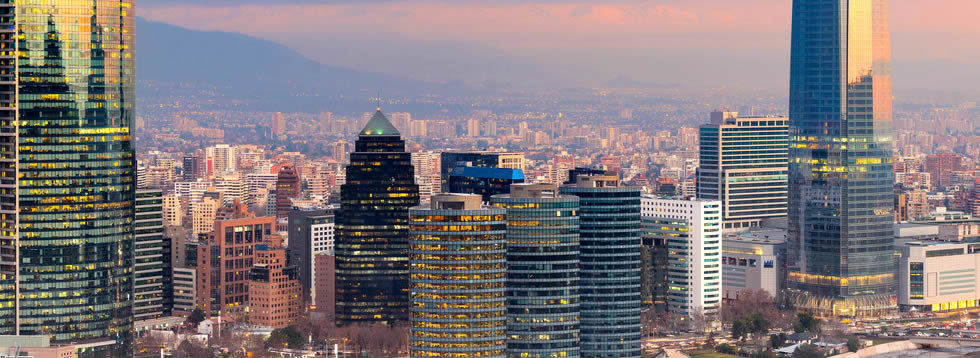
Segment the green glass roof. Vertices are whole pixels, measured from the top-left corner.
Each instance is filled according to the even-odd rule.
[[[399,132],[379,109],[376,112],[367,123],[360,133],[363,136],[400,136]]]

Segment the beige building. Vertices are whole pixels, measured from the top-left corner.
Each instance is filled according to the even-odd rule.
[[[203,234],[210,233],[214,226],[215,217],[217,212],[223,205],[220,193],[216,195],[205,195],[198,204],[194,207],[192,215],[192,230],[193,234]]]
[[[723,299],[732,300],[738,299],[742,291],[764,290],[774,297],[778,296],[784,286],[786,272],[783,268],[786,248],[786,231],[781,229],[770,229],[763,228],[741,233],[731,233],[724,236],[722,247],[723,255],[722,259],[723,279]]]
[[[180,199],[176,194],[164,195],[162,205],[163,209],[164,223],[167,226],[182,226],[184,221],[185,211]]]
[[[900,308],[907,311],[934,312],[955,310],[976,307],[980,296],[980,243],[953,243],[934,241],[910,241],[896,248],[900,253],[898,269],[898,303]]]

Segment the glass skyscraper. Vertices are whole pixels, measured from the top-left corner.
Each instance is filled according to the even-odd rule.
[[[359,135],[347,169],[346,183],[341,186],[341,206],[337,215],[336,262],[336,319],[339,324],[363,322],[401,323],[408,321],[409,309],[409,231],[408,220],[409,208],[419,205],[419,190],[414,181],[414,168],[411,163],[411,154],[405,151],[405,144],[396,128],[392,125],[379,109],[368,122]]]
[[[507,262],[505,209],[482,206],[482,196],[473,194],[441,194],[431,198],[431,206],[421,206],[410,209],[411,230],[410,243],[411,247],[410,290],[411,294],[410,357],[416,358],[443,357],[470,357],[503,358],[506,352],[505,333],[506,322],[505,289]]]
[[[507,209],[507,356],[517,358],[579,357],[580,320],[579,309],[579,200],[576,196],[560,195],[556,186],[549,184],[516,184],[511,186],[510,194],[492,196],[492,205]]]
[[[894,307],[895,265],[893,228],[892,117],[890,67],[890,44],[886,0],[794,0],[793,11],[790,95],[789,232],[789,287],[795,290],[796,307],[836,316],[866,316]]]
[[[134,97],[133,34],[134,16],[132,0],[77,1],[73,0],[29,1],[0,0],[0,199],[0,334],[46,335],[56,343],[76,342],[85,346],[77,352],[82,356],[130,355],[133,326],[133,285],[135,162],[131,135]]]
[[[580,317],[581,357],[639,357],[641,353],[641,201],[640,188],[623,186],[618,177],[599,174],[586,174],[570,178],[570,182],[559,189],[562,194],[578,196],[580,200]]]

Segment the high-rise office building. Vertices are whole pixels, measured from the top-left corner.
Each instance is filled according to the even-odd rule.
[[[309,304],[313,304],[312,300],[316,275],[315,255],[324,254],[334,255],[335,235],[335,216],[332,208],[296,208],[290,211],[288,218],[288,240],[289,244],[287,249],[289,264],[299,267],[299,279],[303,290],[302,295],[303,301]]]
[[[510,194],[495,195],[492,199],[492,205],[507,209],[507,353],[509,357],[579,357],[579,308],[579,200],[576,196],[560,195],[556,186],[548,184],[516,184],[511,186]]]
[[[483,197],[484,201],[489,201],[493,195],[504,194],[510,192],[511,183],[512,184],[525,182],[525,178],[522,170],[518,169],[496,168],[490,168],[467,166],[458,166],[450,172],[449,183],[449,192],[454,193],[479,194]]]
[[[951,184],[952,172],[961,170],[961,165],[962,157],[958,155],[947,153],[940,153],[935,155],[930,155],[926,157],[925,166],[925,172],[929,172],[931,179],[938,189],[944,189]]]
[[[187,182],[192,182],[196,180],[200,177],[200,158],[194,155],[189,156],[184,156],[182,160],[182,165],[181,180]]]
[[[171,280],[172,276],[171,245],[170,239],[164,235],[163,201],[161,191],[157,189],[145,189],[136,191],[134,228],[135,232],[134,283],[134,320],[142,321],[171,315],[172,308],[172,295]]]
[[[300,196],[302,192],[299,173],[294,165],[290,164],[285,164],[280,169],[277,175],[276,188],[276,218],[287,218],[292,206],[292,199]]]
[[[692,317],[694,314],[717,318],[722,301],[722,270],[721,266],[722,236],[721,201],[670,199],[644,195],[642,199],[642,214],[645,226],[645,234],[652,238],[666,240],[667,249],[667,272],[660,276],[665,282],[667,296],[660,298],[666,301],[667,311],[679,313],[686,319],[694,318],[703,321],[700,317]]]
[[[580,317],[581,355],[587,357],[638,357],[641,353],[641,245],[640,188],[624,186],[616,175],[594,174],[578,174],[559,190],[562,194],[578,196],[580,200]]]
[[[441,192],[449,192],[449,177],[452,170],[458,166],[465,166],[491,168],[519,169],[523,171],[525,168],[525,159],[524,154],[520,153],[481,151],[447,151],[440,154],[440,164]]]
[[[411,155],[405,151],[405,144],[398,131],[379,110],[370,119],[360,133],[346,170],[346,183],[341,186],[341,206],[337,215],[336,264],[336,317],[338,323],[375,322],[394,323],[407,321],[409,309],[408,282],[409,278],[408,209],[419,204],[418,186],[414,182],[414,169],[411,163]]]
[[[77,350],[80,357],[131,354],[133,323],[133,230],[136,172],[131,127],[134,123],[133,0],[108,0],[84,4],[66,1],[48,2],[5,1],[0,10],[0,45],[5,49],[0,59],[0,150],[4,159],[0,166],[0,212],[0,334],[45,335],[55,343],[88,342]]]
[[[196,272],[198,278],[197,297],[197,306],[209,317],[220,315],[228,317],[244,313],[248,304],[249,288],[249,273],[255,261],[255,246],[267,242],[270,236],[277,235],[275,217],[255,217],[253,213],[245,211],[243,206],[239,205],[230,217],[213,222],[213,231],[198,246]]]
[[[411,233],[410,290],[411,300],[410,357],[506,357],[505,329],[506,325],[505,291],[506,275],[506,232],[505,209],[482,206],[482,199],[479,195],[465,194],[442,194],[432,197],[430,206],[420,206],[410,209]]]
[[[890,71],[890,42],[887,0],[795,0],[793,6],[792,43],[790,84],[789,219],[789,288],[795,291],[796,307],[834,316],[866,316],[894,308],[895,276],[893,217],[892,101]]]
[[[727,231],[745,231],[759,226],[764,219],[785,217],[787,213],[788,179],[788,119],[784,117],[739,117],[737,112],[712,112],[711,123],[700,126],[700,166],[697,172],[697,198],[705,200],[720,200],[723,206],[723,221]]]
[[[286,249],[282,246],[281,237],[266,237],[264,243],[256,244],[254,248],[254,263],[249,273],[248,291],[249,323],[257,325],[277,329],[286,327],[293,323],[299,317],[302,310],[301,286],[299,282],[299,271],[297,266],[287,264]]]

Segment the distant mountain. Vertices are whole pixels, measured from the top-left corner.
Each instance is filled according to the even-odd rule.
[[[307,58],[287,47],[277,43],[237,33],[196,31],[137,17],[137,77],[141,80],[170,83],[182,83],[207,88],[216,87],[222,96],[240,99],[250,99],[274,101],[281,105],[292,101],[308,102],[317,100],[316,96],[359,95],[366,97],[380,91],[393,94],[403,91],[417,92],[421,90],[432,89],[435,85],[386,75],[327,66]]]

